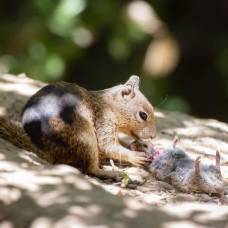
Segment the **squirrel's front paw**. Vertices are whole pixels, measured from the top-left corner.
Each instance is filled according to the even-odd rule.
[[[151,161],[148,157],[146,153],[144,152],[132,151],[129,155],[129,159],[128,161],[132,164],[136,166],[142,167],[143,166],[147,166]]]

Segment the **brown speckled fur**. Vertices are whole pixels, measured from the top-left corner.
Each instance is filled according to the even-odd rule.
[[[0,116],[0,137],[8,141],[9,141],[16,146],[25,150],[31,151],[35,153],[40,157],[48,161],[48,156],[45,154],[35,146],[32,144],[30,139],[24,130],[19,122],[12,121],[7,118]]]
[[[84,172],[101,177],[117,178],[118,173],[106,171],[100,168],[99,160],[101,156],[122,161],[126,161],[139,166],[144,165],[149,161],[144,153],[136,151],[131,151],[120,144],[118,138],[118,133],[123,132],[138,138],[151,138],[155,136],[155,124],[153,107],[150,103],[139,90],[139,78],[136,76],[131,76],[129,80],[124,84],[113,87],[109,89],[98,91],[89,91],[76,85],[62,82],[54,84],[55,88],[60,88],[68,93],[63,95],[74,97],[78,105],[74,109],[72,123],[67,123],[58,115],[53,115],[49,118],[47,123],[49,132],[51,132],[51,136],[42,135],[40,141],[44,146],[42,150],[48,161],[54,164],[62,163],[72,165],[80,169]],[[45,94],[42,89],[32,96],[32,97],[25,107],[23,114],[22,121],[26,122],[29,117],[28,110],[36,102],[41,102]],[[146,112],[148,116],[147,120],[143,121],[139,116],[140,111]]]

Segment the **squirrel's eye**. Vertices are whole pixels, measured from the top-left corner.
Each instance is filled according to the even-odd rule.
[[[145,112],[141,111],[139,113],[140,118],[145,121],[146,121],[148,116],[147,115]]]

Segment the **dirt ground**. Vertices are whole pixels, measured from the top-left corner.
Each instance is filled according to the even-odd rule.
[[[147,204],[160,205],[185,201],[194,202],[205,202],[212,203],[220,205],[223,204],[228,205],[228,198],[227,194],[228,190],[228,166],[226,161],[224,157],[223,157],[221,169],[223,175],[225,186],[225,200],[222,202],[219,195],[211,195],[204,193],[190,193],[190,194],[181,192],[173,186],[168,183],[162,181],[156,180],[150,172],[144,169],[135,167],[123,167],[119,166],[119,170],[126,172],[134,180],[141,184],[137,185],[139,186],[133,185],[132,187],[133,189],[121,187],[121,183],[113,183],[108,181],[110,180],[105,181],[97,180],[99,179],[89,178],[92,182],[99,185],[106,190],[115,195],[128,195],[133,197]],[[189,150],[189,146],[185,147],[182,142],[178,143],[178,147],[183,149],[193,158],[200,154],[202,158],[202,162],[209,164],[215,164],[215,153],[213,154],[207,153],[207,151],[214,151],[211,149],[212,145],[208,143],[210,146],[209,150],[205,149],[206,152],[204,155],[203,152],[197,153],[197,147],[199,139],[191,138],[188,143],[190,145],[195,145],[193,151]],[[167,141],[163,139],[164,135],[162,133],[160,141],[159,138],[155,140],[155,145],[157,145],[161,148],[172,148],[172,137],[167,137]],[[110,165],[105,168],[109,169],[113,169]],[[215,145],[215,152],[217,145]],[[115,165],[118,167],[118,164]]]
[[[77,170],[68,166],[51,166],[30,152],[19,149],[4,140],[0,139],[0,227],[74,227],[75,223],[82,224],[78,227],[140,227],[173,227],[177,224],[189,227],[228,227],[228,211],[227,204],[222,204],[218,196],[211,196],[207,194],[188,194],[178,191],[172,186],[167,183],[157,180],[149,173],[143,169],[134,167],[123,168],[133,180],[137,180],[140,184],[129,189],[120,187],[120,183],[113,183],[108,180],[104,181],[83,175]],[[177,146],[185,150],[193,159],[200,155],[202,162],[215,164],[215,152],[219,149],[221,156],[221,169],[225,184],[228,190],[228,124],[213,120],[205,120],[179,113],[156,110],[156,114],[158,135],[154,141],[155,146],[162,149],[171,147],[174,135],[179,135],[180,141]],[[20,112],[27,99],[44,84],[27,79],[24,75],[17,77],[3,74],[0,78],[0,114],[19,121]]]
[[[198,119],[185,114],[175,113],[168,113],[158,111],[156,112],[157,122],[158,134],[154,141],[154,146],[161,149],[172,148],[173,137],[178,134],[179,140],[177,147],[182,149],[194,159],[198,156],[201,156],[203,164],[215,164],[215,156],[216,150],[219,150],[221,155],[221,170],[224,180],[226,193],[228,190],[228,125],[214,120],[208,120]],[[169,184],[165,182],[157,180],[147,171],[141,168],[130,167],[122,169],[131,175],[135,179],[143,184],[134,189],[124,189],[116,184],[106,184],[101,181],[95,182],[100,185],[105,189],[114,194],[118,194],[129,195],[142,201],[150,204],[161,205],[183,201],[210,202],[208,203],[222,204],[219,196],[204,194],[206,193],[196,193],[188,194],[179,191]],[[228,196],[225,194],[225,200],[227,203],[223,202],[223,203],[228,204]]]

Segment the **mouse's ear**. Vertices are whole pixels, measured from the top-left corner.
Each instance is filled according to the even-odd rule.
[[[195,174],[196,176],[200,176],[200,161],[201,157],[199,156],[198,156],[195,161]]]
[[[216,152],[216,168],[219,173],[221,173],[220,162],[220,154],[218,150]]]

